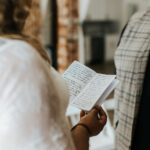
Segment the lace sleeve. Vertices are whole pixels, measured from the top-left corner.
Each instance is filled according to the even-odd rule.
[[[7,150],[66,150],[74,150],[74,146],[72,140],[69,130],[65,121],[65,116],[62,115],[60,99],[58,95],[57,87],[55,81],[53,77],[43,61],[37,53],[31,47],[26,44],[22,44],[13,45],[7,46],[7,50],[1,51],[0,54],[0,149]]]

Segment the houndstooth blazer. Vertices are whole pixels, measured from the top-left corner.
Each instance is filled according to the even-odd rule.
[[[117,77],[120,81],[119,85],[115,91],[115,98],[116,104],[114,124],[116,133],[115,138],[115,150],[129,150],[131,146],[133,134],[137,116],[139,105],[140,99],[142,92],[144,77],[146,69],[149,54],[150,50],[150,9],[145,10],[147,11],[136,13],[130,20],[123,34],[119,45],[115,55],[115,61]]]

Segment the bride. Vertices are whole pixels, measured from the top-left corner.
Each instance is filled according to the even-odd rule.
[[[89,138],[96,135],[101,132],[106,122],[106,114],[100,106],[93,108],[89,114],[85,114],[82,110],[80,115],[81,117],[79,123],[70,130],[66,121],[65,113],[69,98],[69,92],[66,83],[55,69],[52,68],[50,60],[40,40],[40,26],[39,0],[0,0],[0,150],[76,150],[89,150]],[[101,118],[96,117],[100,113]]]

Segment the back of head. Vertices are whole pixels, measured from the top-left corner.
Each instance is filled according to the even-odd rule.
[[[40,18],[39,0],[0,0],[0,36],[3,36],[9,38],[22,40],[26,41],[34,47],[46,61],[49,61],[49,58],[43,47],[43,46],[40,41]],[[38,13],[38,17],[37,15]]]

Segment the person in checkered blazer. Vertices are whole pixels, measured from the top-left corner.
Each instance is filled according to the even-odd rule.
[[[142,12],[139,12],[132,16],[122,33],[119,43],[118,48],[115,54],[115,61],[117,78],[121,82],[115,91],[115,98],[116,104],[114,124],[115,130],[115,150],[127,150],[134,149],[138,150],[139,147],[133,148],[133,142],[135,139],[134,137],[137,125],[137,121],[139,116],[139,110],[141,103],[141,99],[143,91],[143,86],[146,72],[149,58],[150,46],[150,8]],[[145,117],[147,116],[142,116]]]

